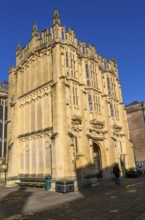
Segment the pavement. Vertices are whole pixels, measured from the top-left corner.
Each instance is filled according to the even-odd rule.
[[[137,178],[123,178],[120,185],[115,185],[113,181],[101,181],[98,186],[87,188],[83,188],[80,192],[61,193],[46,191],[45,189],[37,188],[31,188],[21,189],[17,187],[10,188],[0,185],[0,220],[43,220],[141,220],[145,219],[145,175]]]

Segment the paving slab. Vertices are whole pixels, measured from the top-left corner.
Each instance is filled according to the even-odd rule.
[[[40,188],[32,188],[20,189],[19,187],[7,188],[9,187],[0,186],[0,220],[18,220],[16,219],[25,220],[82,220],[139,220],[145,220],[145,177],[144,175],[138,178],[124,178],[120,185],[115,185],[113,181],[100,181],[99,185],[94,187],[81,189],[79,192],[64,193],[60,193],[48,191]]]

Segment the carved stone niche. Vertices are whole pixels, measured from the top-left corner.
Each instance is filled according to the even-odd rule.
[[[91,120],[90,121],[91,126],[92,124],[92,128],[99,129],[99,130],[103,129],[105,124],[104,121],[98,121],[95,119]]]

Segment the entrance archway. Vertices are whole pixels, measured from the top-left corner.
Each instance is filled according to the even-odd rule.
[[[97,176],[101,178],[102,176],[102,166],[101,153],[99,145],[95,143],[93,143],[93,150],[94,164],[97,175]]]

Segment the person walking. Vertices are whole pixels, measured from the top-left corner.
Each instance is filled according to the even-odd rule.
[[[120,184],[120,171],[119,166],[116,162],[113,168],[113,172],[115,177],[115,184]]]

